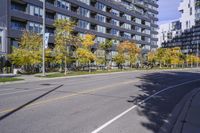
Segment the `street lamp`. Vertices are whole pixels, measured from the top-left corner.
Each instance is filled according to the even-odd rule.
[[[199,66],[199,44],[197,42],[197,51],[196,55],[198,60],[197,61],[197,69]]]
[[[42,53],[42,63],[43,61],[42,66],[42,72],[43,72],[42,76],[45,76],[45,0],[43,0],[43,46],[42,50],[43,48]]]
[[[187,59],[186,58],[187,65],[187,69],[189,67],[188,60],[188,56],[189,52],[188,49],[189,51],[188,46],[187,44],[187,57],[186,55]]]

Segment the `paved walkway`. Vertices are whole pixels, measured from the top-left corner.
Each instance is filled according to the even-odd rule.
[[[191,94],[184,107],[175,125],[172,133],[200,133],[200,89],[197,90]]]
[[[20,78],[24,79],[24,81],[28,82],[41,80],[41,78],[37,77],[34,75],[22,75],[18,78]]]

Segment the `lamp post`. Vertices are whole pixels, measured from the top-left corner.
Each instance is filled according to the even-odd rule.
[[[199,66],[199,44],[197,42],[197,51],[196,55],[198,60],[197,61],[197,69]]]
[[[186,58],[187,56],[186,62],[187,60],[187,69],[188,67],[188,55],[189,51],[188,50],[188,45],[187,47],[187,54]]]
[[[43,43],[42,50],[43,48],[42,53],[42,74],[43,72],[42,76],[45,76],[45,0],[43,0],[43,34],[42,32],[43,36]]]

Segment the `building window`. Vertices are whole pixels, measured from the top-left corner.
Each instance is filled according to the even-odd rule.
[[[19,42],[15,40],[11,39],[11,46],[15,48],[19,48]]]
[[[102,15],[98,14],[97,13],[96,19],[101,22],[106,22],[106,17]]]
[[[103,4],[99,2],[98,3],[97,1],[96,6],[97,9],[102,11],[106,11],[106,6]]]
[[[95,42],[97,43],[101,43],[106,41],[106,38],[100,37],[96,37]]]
[[[115,29],[111,29],[111,34],[117,36],[119,35],[119,31]]]
[[[97,25],[99,26],[97,26],[97,31],[102,33],[106,33],[106,28],[102,26]]]
[[[145,25],[148,26],[150,26],[150,22],[146,21],[145,20]]]
[[[111,11],[111,15],[112,14],[116,16],[119,16],[119,11],[118,11],[114,9],[112,9]]]
[[[78,0],[88,5],[90,5],[90,0]]]
[[[57,14],[57,19],[65,19],[69,20],[71,18],[67,16],[62,14]]]
[[[22,12],[26,12],[26,6],[13,2],[11,4],[11,9],[14,10],[21,11]]]
[[[90,27],[90,23],[86,21],[80,20],[78,22],[78,27],[85,29],[89,29]]]
[[[29,8],[29,13],[30,15],[42,17],[43,15],[43,9],[39,7],[32,5],[30,5]]]
[[[135,39],[139,41],[141,40],[141,36],[137,35],[135,35]]]
[[[119,26],[119,21],[114,19],[112,19],[111,21],[111,25],[112,24],[116,26]]]
[[[141,32],[141,27],[135,26],[135,30],[138,32]]]
[[[62,8],[68,10],[70,10],[70,3],[69,3],[64,0],[57,0],[57,7]]]
[[[131,21],[131,16],[126,14],[124,14],[123,17],[124,18],[127,20]]]
[[[18,30],[22,30],[26,29],[26,24],[22,22],[13,20],[11,22],[11,29]]]
[[[135,22],[139,24],[141,24],[141,19],[135,18]]]
[[[90,17],[90,11],[84,8],[80,7],[78,12],[81,16]]]
[[[130,33],[126,33],[126,31],[123,35],[123,37],[127,39],[131,39],[131,34]]]
[[[126,23],[125,22],[122,26],[123,28],[131,30],[131,25]]]
[[[42,25],[38,23],[33,22],[29,22],[28,25],[28,30],[32,32],[38,33],[42,33]]]
[[[150,30],[146,29],[145,32],[145,33],[150,35]]]

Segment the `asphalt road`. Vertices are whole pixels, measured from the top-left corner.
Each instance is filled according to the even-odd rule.
[[[193,71],[169,71],[167,72],[130,72],[106,75],[90,76],[66,79],[60,79],[27,83],[4,85],[0,85],[0,133],[157,133],[161,132],[161,128],[166,122],[170,122],[169,117],[181,99],[193,89],[200,87],[200,73]]]

